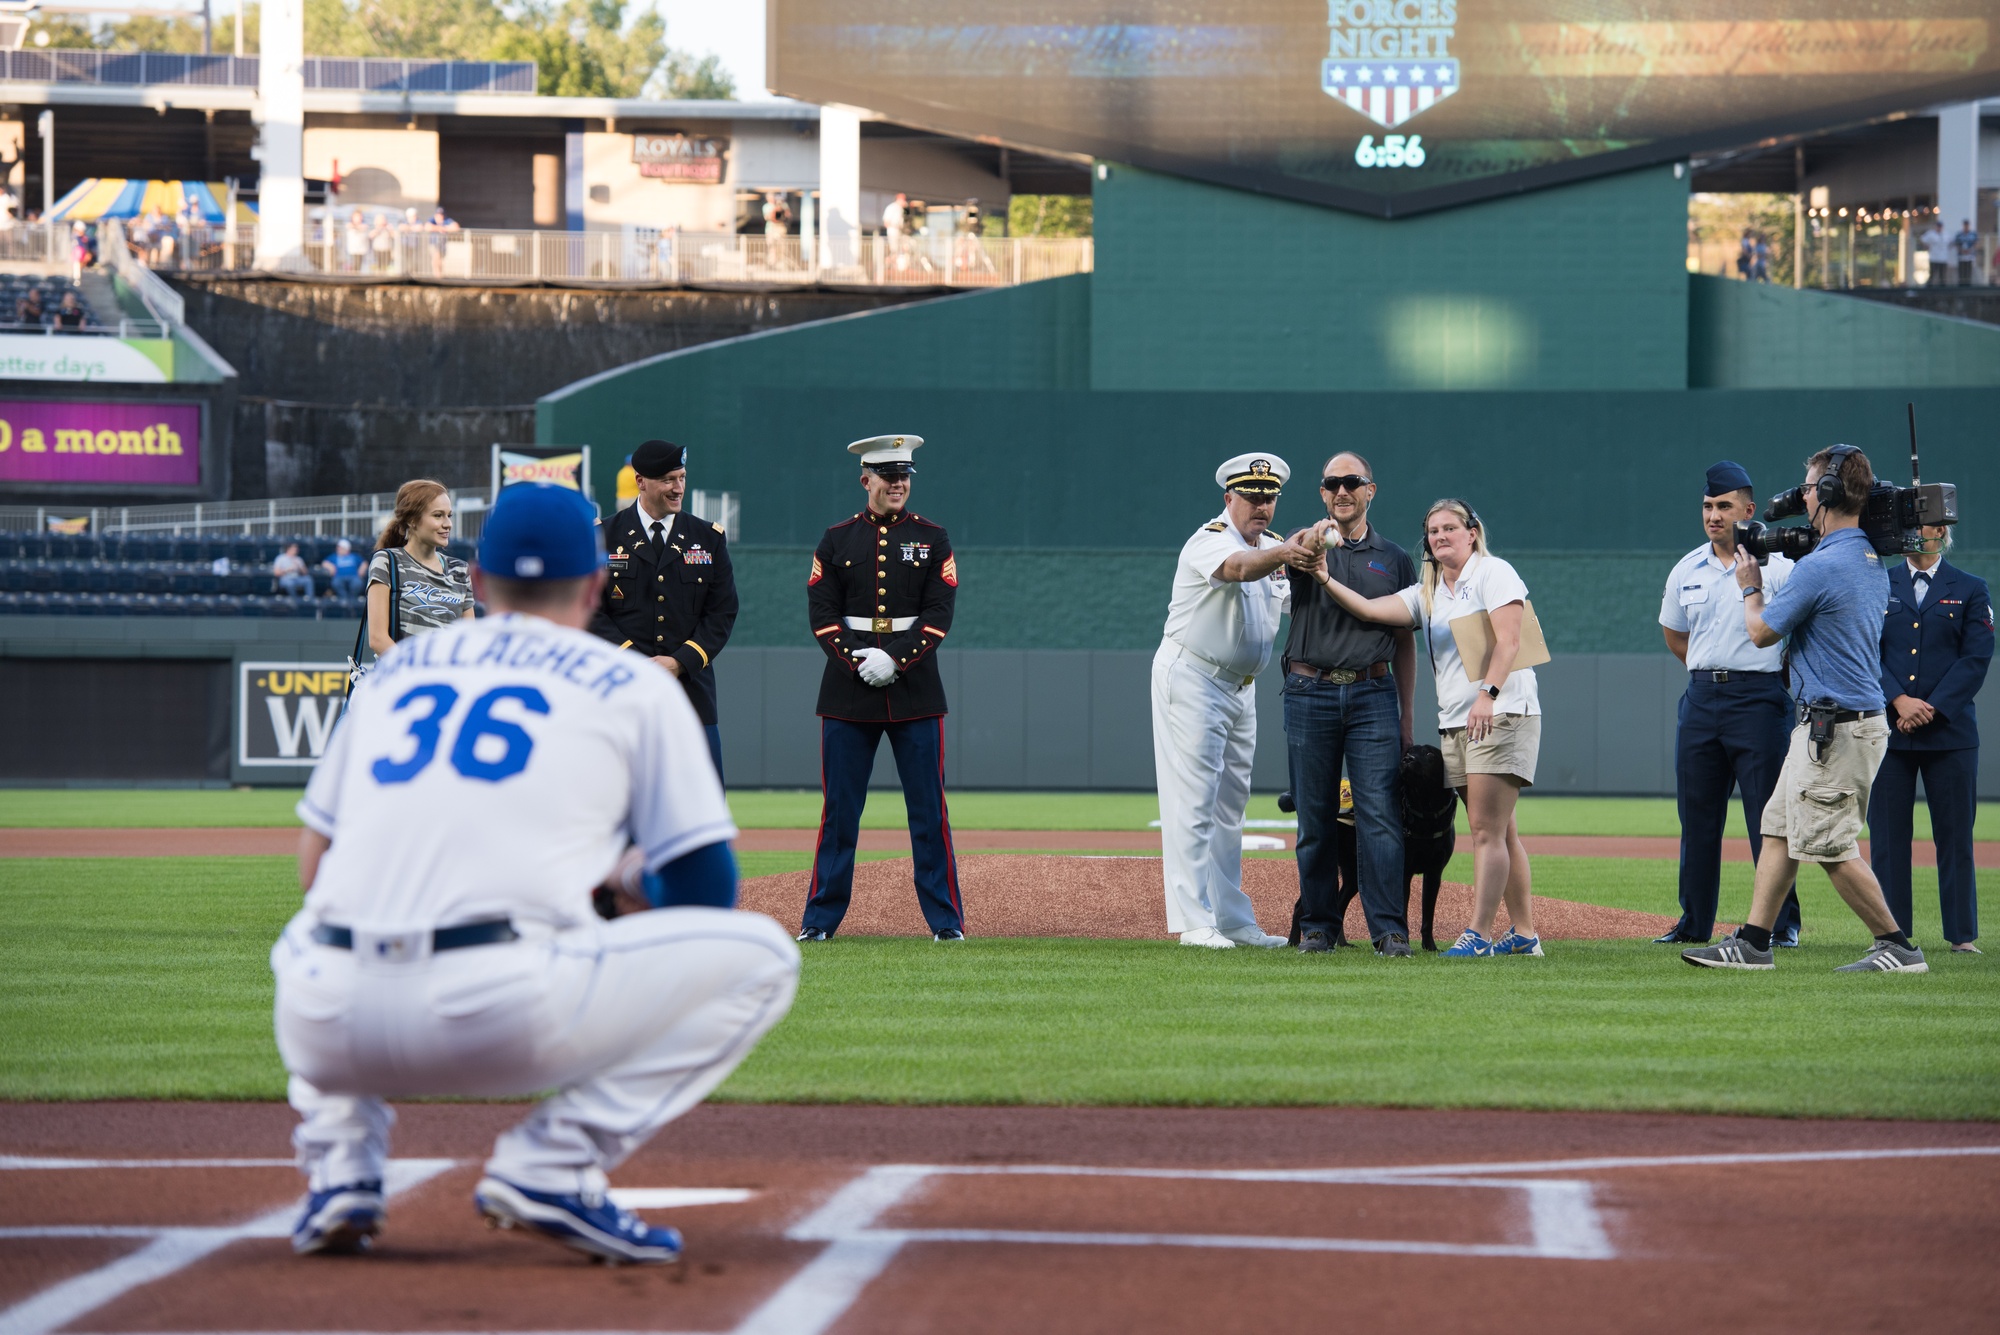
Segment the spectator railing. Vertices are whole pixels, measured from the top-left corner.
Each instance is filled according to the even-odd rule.
[[[133,289],[156,321],[168,328],[185,324],[185,299],[141,261],[127,240],[122,223],[116,219],[103,219],[99,225],[99,258]]]
[[[43,506],[0,506],[0,531],[47,532],[52,521],[88,519],[88,532],[96,534],[291,536],[337,536],[380,532],[394,512],[395,493],[117,507]],[[734,538],[740,510],[740,493],[689,489],[685,507],[696,516],[721,527]],[[453,489],[455,539],[472,540],[479,536],[491,500],[487,486]]]
[[[114,52],[72,49],[26,49],[0,52],[0,81],[128,86],[212,86],[253,89],[259,86],[260,57],[142,52]],[[303,62],[305,88],[370,92],[535,94],[539,68],[534,61],[503,62],[307,57]]]
[[[359,229],[340,221],[310,224],[302,250],[305,270],[333,276],[430,279],[493,283],[552,281],[733,286],[840,285],[850,286],[999,287],[1088,272],[1094,261],[1090,238],[976,237],[968,234],[891,238],[870,235],[831,245],[809,237],[699,232],[643,227],[581,232],[436,228],[362,205],[352,211],[366,221]],[[180,229],[170,252],[149,246],[152,261],[164,269],[192,272],[247,271],[254,251],[253,227],[238,226],[233,244],[223,226]]]
[[[0,231],[0,266],[9,263],[61,264],[70,260],[72,247],[71,230],[66,224],[15,221]]]

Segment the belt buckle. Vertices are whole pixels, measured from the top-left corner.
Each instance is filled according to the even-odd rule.
[[[885,616],[877,616],[872,618],[872,632],[878,634],[885,634],[892,633],[892,618]]]
[[[1326,670],[1325,679],[1332,684],[1343,685],[1352,684],[1359,680],[1361,674],[1355,670],[1341,668]]]

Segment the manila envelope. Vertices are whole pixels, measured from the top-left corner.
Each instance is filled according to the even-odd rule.
[[[1482,611],[1452,620],[1448,623],[1469,682],[1479,682],[1485,675],[1493,644],[1493,632],[1490,613]],[[1525,601],[1519,649],[1511,670],[1536,667],[1552,660],[1531,601]]]

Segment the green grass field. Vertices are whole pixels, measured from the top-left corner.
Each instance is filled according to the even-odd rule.
[[[188,790],[0,789],[0,828],[112,828],[289,826],[297,824],[293,812],[298,790]],[[1157,801],[1152,793],[967,791],[950,794],[952,821],[959,829],[1088,830],[1144,829],[1158,817]],[[1527,797],[1520,804],[1518,822],[1524,834],[1679,837],[1679,822],[1672,799]],[[736,819],[743,828],[816,828],[821,813],[818,792],[789,790],[733,790],[728,796]],[[907,819],[899,791],[873,793],[863,824],[868,829],[903,829]],[[2000,840],[2000,803],[1982,803],[1974,833],[1980,840]],[[1282,819],[1273,794],[1258,794],[1251,802],[1250,819]],[[1740,805],[1731,807],[1728,830],[1736,836],[1744,833]],[[1920,806],[1915,814],[1919,837],[1929,837],[1928,810]]]
[[[1844,977],[1829,971],[1859,953],[1866,935],[1817,876],[1805,882],[1807,943],[1772,975],[1719,975],[1687,969],[1667,949],[1633,941],[1552,944],[1545,960],[1384,962],[1361,950],[1315,959],[1284,951],[1189,951],[1165,941],[977,940],[947,950],[921,940],[846,939],[809,949],[798,1006],[721,1092],[729,1100],[1107,1104],[1386,1104],[1717,1111],[1830,1116],[2000,1119],[2000,978],[1993,958],[1934,954],[1930,977]],[[295,868],[288,858],[0,860],[0,1098],[279,1098],[283,1082],[270,1032],[269,944],[298,903]],[[1540,857],[1537,890],[1558,897],[1661,912],[1674,898],[1671,862]],[[1935,884],[1925,875],[1918,889],[1920,941],[1937,942]],[[805,854],[745,854],[746,876],[804,867]],[[1747,867],[1726,878],[1725,911],[1741,911]]]

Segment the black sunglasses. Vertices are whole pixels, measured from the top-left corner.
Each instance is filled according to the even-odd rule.
[[[1350,474],[1325,476],[1320,484],[1323,491],[1336,492],[1344,488],[1351,492],[1358,492],[1361,488],[1372,484],[1372,479],[1361,475]]]

